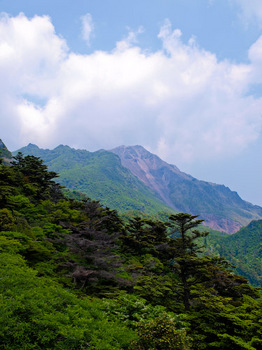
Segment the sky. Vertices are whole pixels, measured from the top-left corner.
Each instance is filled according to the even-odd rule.
[[[249,202],[262,206],[262,24],[262,0],[55,0],[0,0],[0,137],[12,152],[30,143],[36,144],[40,147],[52,149],[61,144],[91,151],[102,149],[108,150],[121,145],[141,145],[164,160],[199,179],[225,185]]]

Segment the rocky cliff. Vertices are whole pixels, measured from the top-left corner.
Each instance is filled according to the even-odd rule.
[[[212,228],[230,233],[238,231],[240,227],[247,225],[252,219],[262,219],[262,208],[251,204],[241,199],[237,193],[232,191],[225,186],[198,180],[191,176],[180,171],[176,166],[166,163],[157,156],[147,151],[141,146],[121,146],[111,150],[120,157],[123,166],[127,168],[146,185],[158,194],[167,205],[176,210],[198,215],[205,220],[205,223]]]

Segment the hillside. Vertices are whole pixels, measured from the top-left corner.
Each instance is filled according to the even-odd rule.
[[[163,211],[172,212],[172,209],[163,203],[162,199],[129,171],[128,169],[121,165],[121,162],[118,156],[111,152],[102,150],[95,152],[89,152],[85,150],[76,150],[67,146],[61,145],[52,150],[45,149],[41,149],[35,145],[30,144],[19,151],[26,155],[32,155],[42,158],[51,171],[59,172],[59,183],[69,189],[84,193],[90,198],[101,201],[103,205],[122,211],[139,211],[151,214]]]
[[[76,350],[80,349],[113,350],[146,350],[150,349],[181,350],[239,349],[260,350],[262,345],[261,336],[262,301],[260,292],[250,285],[244,277],[234,274],[230,266],[224,258],[205,256],[196,241],[207,238],[206,233],[199,230],[202,221],[187,213],[172,214],[165,222],[134,217],[125,224],[116,211],[103,207],[99,202],[86,199],[82,201],[69,200],[64,196],[61,188],[55,181],[57,174],[49,170],[42,160],[33,156],[20,155],[12,161],[12,166],[0,164],[0,291],[1,299],[0,328],[0,347],[7,350],[28,349],[53,349]]]
[[[241,227],[246,226],[250,221],[262,218],[262,208],[251,204],[241,199],[237,193],[232,191],[226,186],[198,180],[191,176],[180,171],[176,166],[168,164],[155,155],[150,153],[141,146],[137,146],[129,147],[121,146],[110,150],[119,156],[123,165],[128,169],[147,186],[157,193],[167,205],[179,212],[187,212],[196,215],[200,215],[201,218],[205,219],[205,224],[214,229],[231,233],[238,231]]]
[[[242,228],[236,233],[232,235],[226,237],[222,237],[216,245],[215,250],[217,252],[222,256],[226,257],[230,262],[236,266],[236,272],[241,275],[247,277],[252,284],[262,286],[262,219],[257,221],[253,221],[247,226]]]
[[[141,146],[118,147],[110,151],[101,150],[94,152],[73,149],[67,146],[61,145],[52,150],[41,149],[35,145],[30,144],[19,150],[25,155],[33,155],[41,158],[48,165],[49,169],[60,174],[59,180],[60,184],[70,189],[84,193],[91,198],[101,201],[102,204],[122,212],[129,211],[139,211],[150,214],[155,214],[161,211],[169,211],[187,212],[193,215],[198,215],[205,220],[205,224],[213,229],[230,233],[236,232],[242,227],[247,225],[253,220],[262,219],[262,208],[242,200],[239,195],[225,186],[199,180],[179,170],[176,166],[166,163],[157,156],[147,151]]]
[[[0,138],[0,158],[4,160],[3,161],[4,163],[8,163],[10,162],[12,157],[12,153],[8,150],[6,146]]]
[[[169,196],[171,188],[177,187],[176,192],[182,187],[189,189],[183,193],[185,198],[191,187],[195,186],[194,192],[202,192],[197,199],[206,198],[209,210],[215,200],[220,201],[222,209],[224,205],[224,215],[236,212],[236,204],[241,205],[237,212],[239,216],[244,205],[252,207],[249,203],[244,202],[236,194],[225,187],[200,181],[180,171],[177,167],[167,164],[158,157],[150,153],[140,146],[130,147],[121,147],[112,151],[119,154],[123,167],[121,165],[118,157],[110,152],[100,151],[94,153],[81,150],[74,150],[67,146],[59,146],[53,150],[43,150],[34,145],[29,145],[20,150],[26,154],[33,154],[44,159],[49,169],[60,173],[62,178],[60,182],[65,186],[86,193],[95,200],[103,198],[106,205],[115,209],[129,209],[128,215],[124,215],[125,220],[132,218],[132,214],[141,208],[143,212],[164,221],[168,219],[168,214],[164,214],[165,209],[160,202],[156,201],[152,191],[149,198],[146,186],[156,193],[171,206],[173,204]],[[261,285],[262,280],[261,247],[261,220],[253,221],[249,224],[230,236],[217,234],[212,232],[205,241],[207,245],[205,250],[206,254],[224,256],[237,267],[236,272],[246,277],[255,285]],[[201,208],[196,198],[191,198],[192,202],[196,203],[196,207]],[[186,200],[181,211],[186,212],[190,207],[186,207]],[[139,208],[139,203],[149,203],[145,209],[142,204]],[[224,193],[227,202],[223,204],[222,195]],[[244,217],[240,217],[238,221],[245,222]],[[156,211],[161,211],[162,215],[156,215]],[[210,189],[210,185],[213,189],[213,194]],[[146,196],[143,202],[142,195]],[[149,200],[153,197],[152,203]],[[143,183],[139,182],[138,177]]]

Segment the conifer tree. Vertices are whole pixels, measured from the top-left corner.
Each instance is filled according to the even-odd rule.
[[[172,263],[175,271],[179,276],[181,283],[181,294],[185,310],[190,310],[191,292],[191,287],[195,284],[199,282],[198,277],[199,268],[203,265],[204,261],[197,256],[200,250],[199,245],[194,241],[198,238],[207,236],[208,232],[201,232],[196,229],[204,220],[196,219],[198,216],[185,213],[178,213],[180,214],[171,215],[170,218],[171,224],[175,229],[173,234],[178,236],[174,239],[173,244],[175,251],[175,255]]]
[[[18,154],[12,159],[14,159],[11,163],[14,169],[23,175],[24,181],[27,185],[28,193],[34,194],[36,200],[53,198],[55,201],[63,198],[61,190],[61,186],[56,183],[53,179],[58,177],[57,173],[52,171],[48,171],[48,168],[39,157],[37,157],[30,155],[24,157],[22,153],[18,151]]]

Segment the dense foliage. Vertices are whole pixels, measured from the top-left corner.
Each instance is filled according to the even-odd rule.
[[[124,222],[115,211],[87,198],[67,199],[62,189],[54,180],[58,174],[49,171],[40,158],[18,154],[11,165],[0,164],[0,349],[144,349],[256,349],[262,349],[261,332],[262,305],[259,291],[250,285],[245,278],[234,274],[231,265],[223,258],[202,255],[198,241],[206,239],[207,233],[198,229],[203,220],[185,213],[171,215],[166,221],[135,216]]]
[[[247,278],[253,286],[262,287],[262,262],[261,258],[262,254],[262,248],[261,244],[262,234],[262,220],[255,220],[250,222],[250,224],[242,228],[236,233],[231,235],[225,234],[220,234],[217,232],[213,232],[204,239],[200,240],[205,245],[203,251],[207,255],[223,256],[232,264],[236,267],[235,272]]]
[[[262,220],[258,220],[256,221],[252,221],[248,226],[241,229],[235,234],[231,236],[228,236],[216,242],[215,247],[216,252],[224,256],[228,259],[237,267],[236,271],[240,274],[248,278],[251,283],[258,286],[262,287],[262,246],[261,242],[262,238]]]

